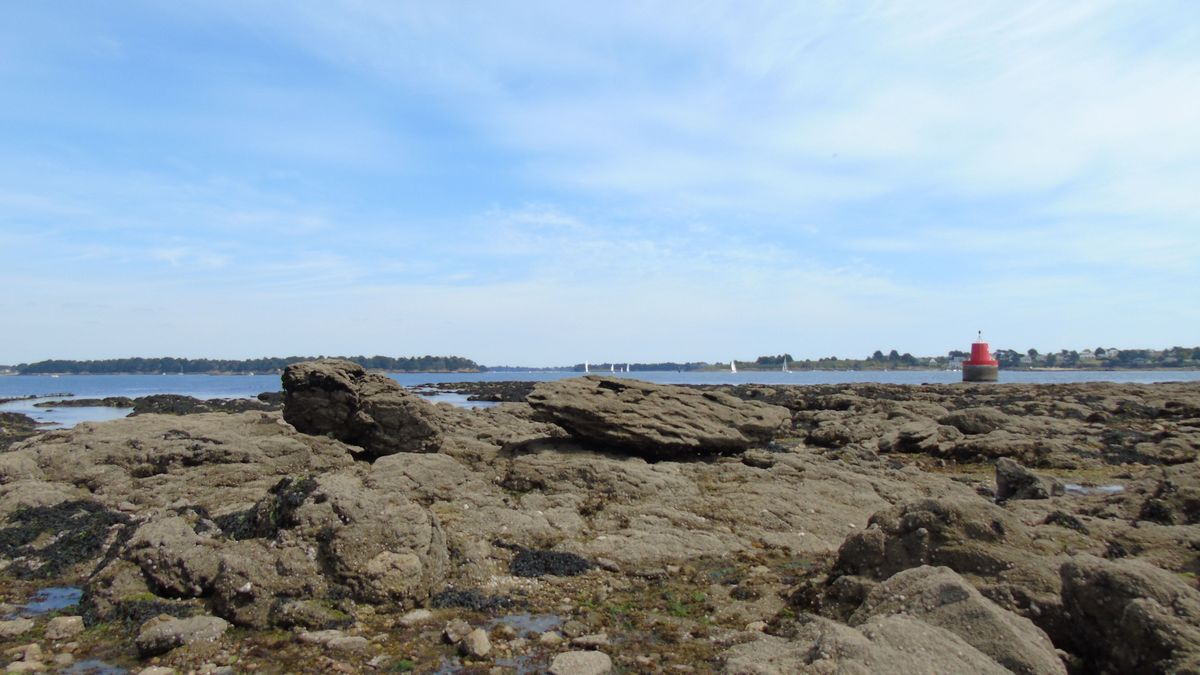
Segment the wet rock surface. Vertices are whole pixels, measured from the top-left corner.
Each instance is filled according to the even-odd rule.
[[[545,673],[570,653],[605,672],[800,672],[811,670],[989,672],[1184,672],[1195,663],[1200,474],[1195,460],[1199,385],[709,387],[629,398],[598,398],[594,407],[631,406],[638,425],[613,426],[613,440],[584,432],[525,402],[470,411],[422,401],[351,367],[323,361],[294,371],[288,410],[145,415],[36,434],[0,453],[0,601],[0,648],[38,646],[42,665],[67,654],[139,670],[152,664],[181,671],[486,671],[497,667]],[[679,452],[678,438],[650,451],[640,444],[678,423],[672,405],[710,418],[697,435],[725,439],[737,418],[708,406],[742,407],[779,415],[780,425],[741,434],[753,448]],[[19,616],[25,603],[47,587],[82,587],[83,632],[54,640],[47,614]],[[132,638],[146,625],[214,618],[239,628],[146,657]],[[1072,487],[1063,494],[1044,486],[1052,479]]]

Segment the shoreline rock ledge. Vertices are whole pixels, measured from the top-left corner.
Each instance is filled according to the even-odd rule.
[[[677,459],[682,457],[739,452],[767,443],[790,425],[791,413],[787,408],[738,398],[725,393],[593,375],[538,384],[527,398],[535,419],[560,426],[578,440],[652,459]]]

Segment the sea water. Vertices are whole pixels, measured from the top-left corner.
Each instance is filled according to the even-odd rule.
[[[19,412],[54,427],[68,427],[82,421],[101,421],[127,416],[129,409],[105,408],[37,408],[35,402],[65,398],[99,398],[118,396],[133,398],[155,394],[178,394],[201,398],[247,398],[265,392],[281,390],[280,376],[276,375],[203,375],[168,374],[164,375],[34,375],[0,376],[0,399],[39,396],[36,400],[19,400],[0,405],[0,411]],[[907,385],[961,383],[961,372],[954,371],[916,370],[888,371],[864,370],[860,371],[747,371],[735,373],[720,371],[649,371],[611,374],[662,384],[734,384],[801,385],[866,383],[906,384]],[[1001,371],[1001,383],[1072,383],[1091,382],[1146,383],[1179,381],[1200,382],[1200,371],[1162,370],[1091,371],[1081,370],[1056,371]],[[541,382],[583,376],[579,371],[533,371],[529,372],[443,373],[394,373],[389,376],[407,388],[437,383],[523,381]],[[441,395],[425,394],[432,400],[474,407],[484,405],[478,402],[469,402],[461,395],[446,393]]]

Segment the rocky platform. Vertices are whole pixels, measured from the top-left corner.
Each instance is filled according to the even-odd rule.
[[[676,672],[1197,672],[1200,641],[1200,469],[1200,385],[897,386],[682,388],[592,377],[536,386],[526,402],[473,411],[429,403],[351,363],[314,362],[287,369],[285,410],[177,415],[151,414],[34,435],[0,453],[0,642],[16,669],[57,668],[94,657],[123,667],[205,672],[259,671]],[[82,601],[51,622],[30,608],[29,598],[46,587],[82,588]]]

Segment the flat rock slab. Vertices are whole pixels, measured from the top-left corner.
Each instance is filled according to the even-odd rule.
[[[144,626],[135,641],[142,657],[162,654],[181,646],[194,643],[215,641],[223,635],[230,625],[226,620],[212,616],[197,616],[186,618],[150,622]]]
[[[538,384],[527,399],[538,419],[556,424],[580,440],[652,459],[660,459],[743,451],[755,445],[766,443],[790,423],[791,413],[785,408],[754,401],[746,401],[724,393],[600,376],[589,376]]]

